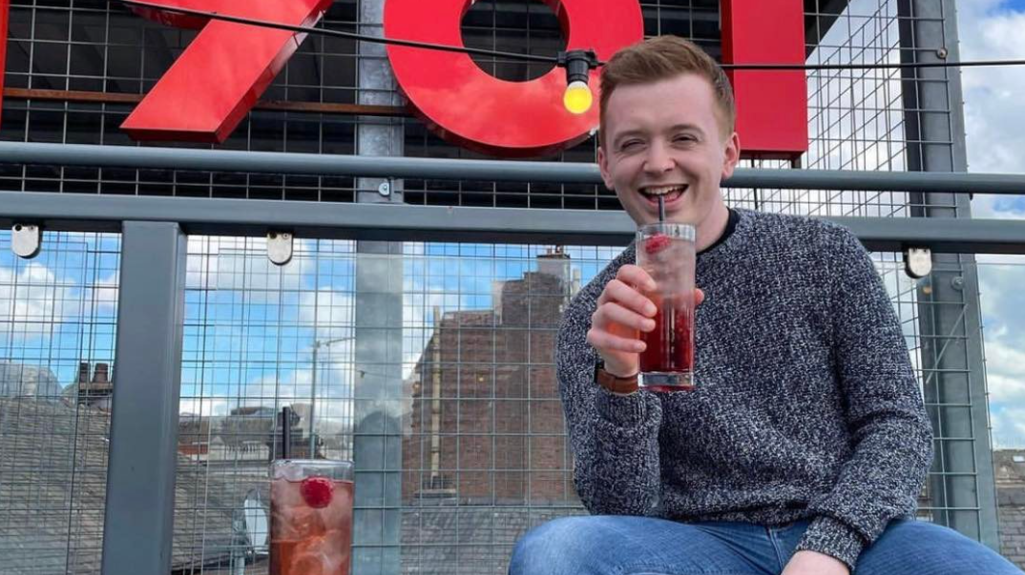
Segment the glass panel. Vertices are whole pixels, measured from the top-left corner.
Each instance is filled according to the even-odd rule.
[[[98,573],[100,565],[105,502],[117,300],[119,281],[120,239],[118,235],[46,232],[40,254],[32,260],[19,259],[11,250],[11,231],[0,231],[0,554],[5,574],[38,575],[61,573]]]

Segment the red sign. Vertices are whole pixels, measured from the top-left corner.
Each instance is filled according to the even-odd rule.
[[[807,89],[805,71],[740,71],[728,72],[734,90],[737,108],[737,126],[741,147],[746,156],[789,158],[798,156],[808,150]],[[724,63],[756,64],[761,63],[788,64],[805,64],[804,9],[801,0],[722,0],[722,43]]]
[[[575,115],[565,109],[562,98],[567,84],[565,69],[556,67],[542,77],[526,82],[511,82],[498,79],[479,68],[467,54],[388,45],[387,49],[393,71],[414,112],[446,140],[471,149],[498,156],[534,156],[558,152],[586,138],[599,124],[596,104],[585,114]],[[638,0],[545,0],[559,18],[568,50],[593,49],[601,60],[609,58],[615,51],[643,39],[643,18]],[[470,0],[386,0],[384,16],[385,37],[462,46],[461,19],[471,4]],[[599,70],[591,70],[589,84],[597,93]]]
[[[393,46],[387,48],[394,74],[416,114],[444,138],[465,147],[498,156],[514,157],[553,154],[586,138],[599,123],[596,106],[583,116],[568,113],[561,102],[567,79],[560,67],[530,82],[506,82],[483,72],[466,54]],[[133,9],[142,16],[171,26],[201,29],[200,33],[121,126],[135,139],[223,142],[244,117],[305,37],[284,31],[173,14],[162,10]],[[803,71],[731,71],[738,108],[737,127],[746,156],[795,157],[808,150],[806,79]],[[803,1],[797,0],[722,0],[723,55],[726,63],[803,63],[805,58]],[[607,59],[618,49],[643,38],[643,20],[638,0],[545,0],[558,15],[569,49],[593,49],[601,60]],[[386,37],[462,46],[461,19],[473,0],[386,0],[384,22]],[[314,25],[333,0],[162,0],[167,5],[298,25]],[[590,87],[597,93],[599,70],[590,71]],[[0,40],[6,39],[7,17],[0,18]],[[9,0],[0,0],[0,15],[7,15]],[[0,70],[3,66],[6,41],[0,41]]]
[[[135,139],[223,142],[253,106],[306,36],[292,32],[173,14],[164,11],[132,8],[140,15],[171,26],[203,29],[120,127]],[[254,1],[250,0],[161,0],[164,5],[295,25],[309,26],[316,23],[333,0]]]

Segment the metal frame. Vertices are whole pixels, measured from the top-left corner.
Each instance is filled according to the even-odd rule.
[[[935,377],[926,378],[923,389],[933,425],[940,438],[936,440],[934,466],[930,482],[934,520],[979,540],[999,552],[1000,547],[987,400],[977,271],[974,254],[932,253],[933,269],[929,284],[920,284],[918,295],[923,367]],[[908,135],[908,176],[920,176],[922,172],[931,172],[940,179],[967,169],[962,92],[959,72],[946,69],[912,69],[902,72],[905,120]],[[902,59],[913,62],[939,62],[946,58],[958,61],[958,37],[953,0],[899,0]],[[944,192],[928,194],[918,191],[909,195],[912,216],[945,225],[972,220],[969,197]]]
[[[150,221],[178,223],[187,234],[265,236],[269,230],[289,230],[297,237],[391,241],[454,241],[600,245],[620,246],[630,242],[636,226],[622,211],[553,210],[332,203],[249,200],[104,196],[45,193],[0,192],[0,226],[9,227],[16,223],[40,223],[46,230],[118,232],[123,221]],[[929,248],[935,252],[1025,254],[1025,221],[1009,220],[911,218],[822,217],[850,228],[871,251],[900,251],[909,247]]]
[[[103,573],[118,573],[129,570],[165,572],[172,526],[165,511],[174,498],[173,472],[174,468],[175,418],[180,371],[181,303],[185,233],[264,236],[268,230],[290,230],[298,236],[397,241],[418,239],[616,245],[628,243],[634,226],[623,212],[428,207],[399,204],[341,203],[101,196],[46,193],[0,192],[0,225],[31,222],[52,230],[122,231],[124,244],[117,357],[130,358],[118,364],[119,391],[115,396],[115,414],[113,423]],[[871,250],[898,251],[907,247],[928,247],[936,252],[1025,254],[1025,222],[950,218],[886,218],[836,217],[827,219],[849,227]],[[387,508],[387,489],[393,465],[383,459],[362,462],[369,473],[380,476],[383,490],[380,508]],[[394,564],[390,556],[368,556],[362,566],[372,573]],[[391,550],[394,534],[382,529],[373,549]],[[367,302],[366,313],[386,313],[394,302]],[[379,171],[373,164],[380,158],[351,158],[349,165]],[[525,177],[518,163],[497,163],[516,177]],[[366,269],[364,280],[392,271]],[[365,350],[365,361],[380,361],[375,351]],[[385,517],[367,524],[390,529]],[[381,433],[391,435],[386,419],[380,421]],[[977,424],[974,433],[976,447],[980,440]],[[450,177],[463,177],[458,171],[445,173]],[[137,509],[157,510],[139,516]],[[220,154],[201,150],[200,156]],[[865,188],[864,182],[857,182],[853,188]],[[394,294],[377,294],[386,299]]]
[[[388,156],[402,154],[402,120],[357,126],[357,156],[244,152],[201,149],[101,146],[0,142],[0,162],[276,174],[317,174],[357,176],[356,204],[0,192],[0,226],[37,222],[46,230],[116,231],[124,234],[117,357],[126,358],[118,366],[118,390],[112,434],[104,573],[165,572],[171,537],[167,501],[173,501],[174,443],[180,361],[180,276],[184,267],[183,234],[265,235],[269,230],[288,230],[301,237],[360,239],[359,251],[367,255],[394,249],[394,241],[415,240],[560,244],[623,245],[632,238],[633,224],[621,211],[541,210],[419,207],[401,204],[402,178],[602,184],[594,164],[447,160]],[[906,121],[920,131],[908,137],[906,145],[924,150],[919,164],[910,168],[943,173],[740,169],[724,188],[901,191],[913,192],[910,213],[930,218],[825,218],[849,227],[870,250],[897,251],[916,246],[933,250],[936,267],[933,299],[963,305],[966,342],[954,344],[930,368],[937,376],[930,386],[945,421],[959,423],[942,434],[969,446],[970,452],[942,453],[943,460],[958,463],[936,475],[944,493],[950,486],[951,497],[942,501],[953,513],[966,513],[964,524],[980,524],[979,538],[993,547],[996,534],[991,486],[976,279],[972,258],[949,254],[996,253],[1025,254],[1025,222],[965,219],[970,193],[1015,194],[1025,193],[1025,175],[965,174],[960,88],[956,75],[935,69],[907,79],[916,100],[905,107]],[[907,19],[910,58],[936,61],[935,48],[946,47],[949,58],[957,55],[953,0],[905,0],[914,17]],[[380,495],[370,505],[381,517],[367,523],[375,528],[398,516],[398,509],[388,509],[397,484],[387,485],[397,473],[383,437],[398,436],[384,418],[365,449],[356,450],[366,459],[357,463],[361,484],[381,482]],[[384,262],[376,268],[371,256],[358,273],[364,288],[356,322],[363,342],[375,338],[369,316],[387,314],[401,303],[373,288],[376,278],[395,274]],[[380,54],[360,52],[357,90],[361,105],[390,104],[395,92]],[[399,540],[382,529],[379,535],[368,532],[366,560],[354,555],[354,569],[383,573]],[[945,337],[960,319],[933,310],[921,313],[923,339],[929,344]],[[396,377],[383,377],[369,385],[385,404],[394,400]],[[360,3],[360,24],[375,32],[380,3]],[[357,350],[357,363],[394,363],[372,345]],[[970,372],[945,365],[958,354],[969,359]],[[953,404],[970,405],[970,415],[955,415]],[[128,334],[142,334],[153,339],[130,338]]]
[[[363,178],[449,180],[473,180],[503,182],[531,182],[603,184],[595,163],[441,159],[370,155],[343,156],[323,154],[260,152],[176,148],[9,142],[0,142],[0,163],[17,164],[195,170],[200,171],[351,176]],[[1025,195],[1025,175],[1015,174],[938,173],[837,170],[789,170],[738,168],[733,177],[723,183],[723,188],[743,188],[825,190],[899,191],[931,193],[971,193],[1009,195]]]
[[[116,392],[113,396],[103,547],[102,572],[106,574],[137,573],[168,573],[171,565],[183,331],[186,266],[186,238],[174,223],[127,221],[123,227],[115,370]]]
[[[375,400],[355,403],[354,423],[360,431],[353,436],[355,475],[362,489],[357,491],[353,520],[353,540],[352,575],[382,575],[401,571],[401,502],[402,438],[401,411],[403,388],[401,365],[402,335],[402,289],[388,279],[402,276],[402,264],[388,254],[401,253],[401,245],[387,242],[361,241],[356,245],[360,258],[355,270],[355,368],[368,374],[354,381],[354,395]],[[394,92],[395,82],[384,45],[360,41],[357,74],[359,104],[400,104]],[[403,155],[404,130],[401,120],[357,124],[355,160],[365,158],[370,161],[397,159]],[[393,180],[390,174],[351,174],[364,176],[357,181],[354,208],[386,207],[402,202],[402,182]],[[361,33],[383,36],[384,2],[359,2]]]

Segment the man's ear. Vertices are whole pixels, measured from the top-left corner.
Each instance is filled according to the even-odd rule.
[[[724,160],[722,174],[722,179],[725,180],[732,176],[736,166],[739,161],[741,152],[739,136],[736,132],[733,132],[727,142],[724,152]]]
[[[597,161],[601,176],[605,184],[608,189],[614,191],[614,187],[608,164],[608,158],[603,145],[599,145],[597,156]]]

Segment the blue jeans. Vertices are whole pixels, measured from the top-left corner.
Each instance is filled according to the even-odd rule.
[[[757,575],[780,574],[810,522],[804,521],[773,527],[727,522],[711,522],[687,524],[652,518],[621,516],[582,516],[557,519],[531,530],[517,543],[510,565],[509,575]],[[1022,571],[988,548],[950,529],[925,522],[898,520],[891,523],[877,541],[862,553],[856,566],[855,575],[1021,575]]]

